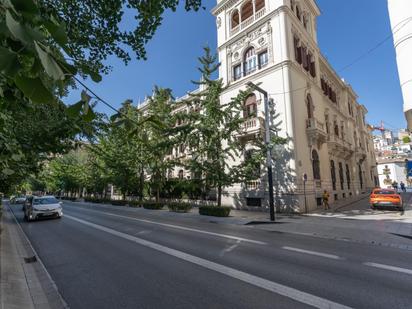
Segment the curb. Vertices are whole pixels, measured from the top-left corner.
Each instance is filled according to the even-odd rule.
[[[9,204],[7,204],[7,208],[8,210],[15,222],[18,227],[19,234],[22,238],[22,241],[26,242],[33,254],[31,255],[36,257],[36,260],[39,264],[42,272],[46,275],[47,279],[40,283],[49,283],[53,289],[55,293],[55,295],[60,303],[58,307],[66,309],[70,309],[70,308],[61,295],[59,291],[57,286],[49,273],[46,268],[40,257],[37,253],[24,231],[17,219],[12,208],[11,208]],[[44,282],[47,280],[49,282]],[[30,291],[30,286],[29,289]],[[53,308],[55,307],[50,307]]]

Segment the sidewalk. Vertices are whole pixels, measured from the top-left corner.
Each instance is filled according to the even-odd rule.
[[[37,261],[26,261],[25,258],[30,258],[36,255],[27,239],[20,228],[17,224],[8,206],[3,204],[3,215],[0,221],[0,227],[1,231],[0,238],[0,309],[55,309],[68,308],[42,263],[37,258]]]

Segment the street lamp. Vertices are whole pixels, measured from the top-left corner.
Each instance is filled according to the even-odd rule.
[[[251,82],[247,82],[247,86],[256,91],[260,92],[264,97],[265,122],[265,144],[267,148],[267,156],[266,160],[268,177],[269,195],[270,219],[271,221],[275,221],[275,213],[273,195],[273,184],[271,156],[271,148],[269,147],[270,141],[270,121],[269,106],[268,93],[258,86]]]

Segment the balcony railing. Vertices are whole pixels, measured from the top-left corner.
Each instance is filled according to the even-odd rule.
[[[263,125],[261,121],[261,118],[257,117],[252,117],[244,120],[242,129],[242,133],[244,133],[240,135],[249,134],[251,134],[256,133],[263,128]]]
[[[321,122],[317,120],[314,118],[310,118],[306,120],[306,128],[309,129],[318,129],[322,131],[325,131],[325,125]]]
[[[246,191],[247,190],[257,190],[261,188],[261,180],[255,180],[251,181],[247,181],[245,184]]]
[[[259,19],[265,15],[267,9],[263,8],[257,12],[253,15],[241,22],[241,24],[236,26],[230,30],[230,36],[232,36],[239,32],[239,31],[244,29],[253,23],[254,21]]]

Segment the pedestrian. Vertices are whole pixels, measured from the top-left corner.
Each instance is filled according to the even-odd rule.
[[[398,188],[398,183],[395,181],[393,181],[392,185],[393,189],[397,192]]]
[[[322,197],[323,204],[324,208],[324,210],[326,210],[330,209],[329,202],[329,194],[327,190],[324,190]]]
[[[406,188],[404,183],[401,181],[400,183],[400,187],[402,192],[406,192]]]

